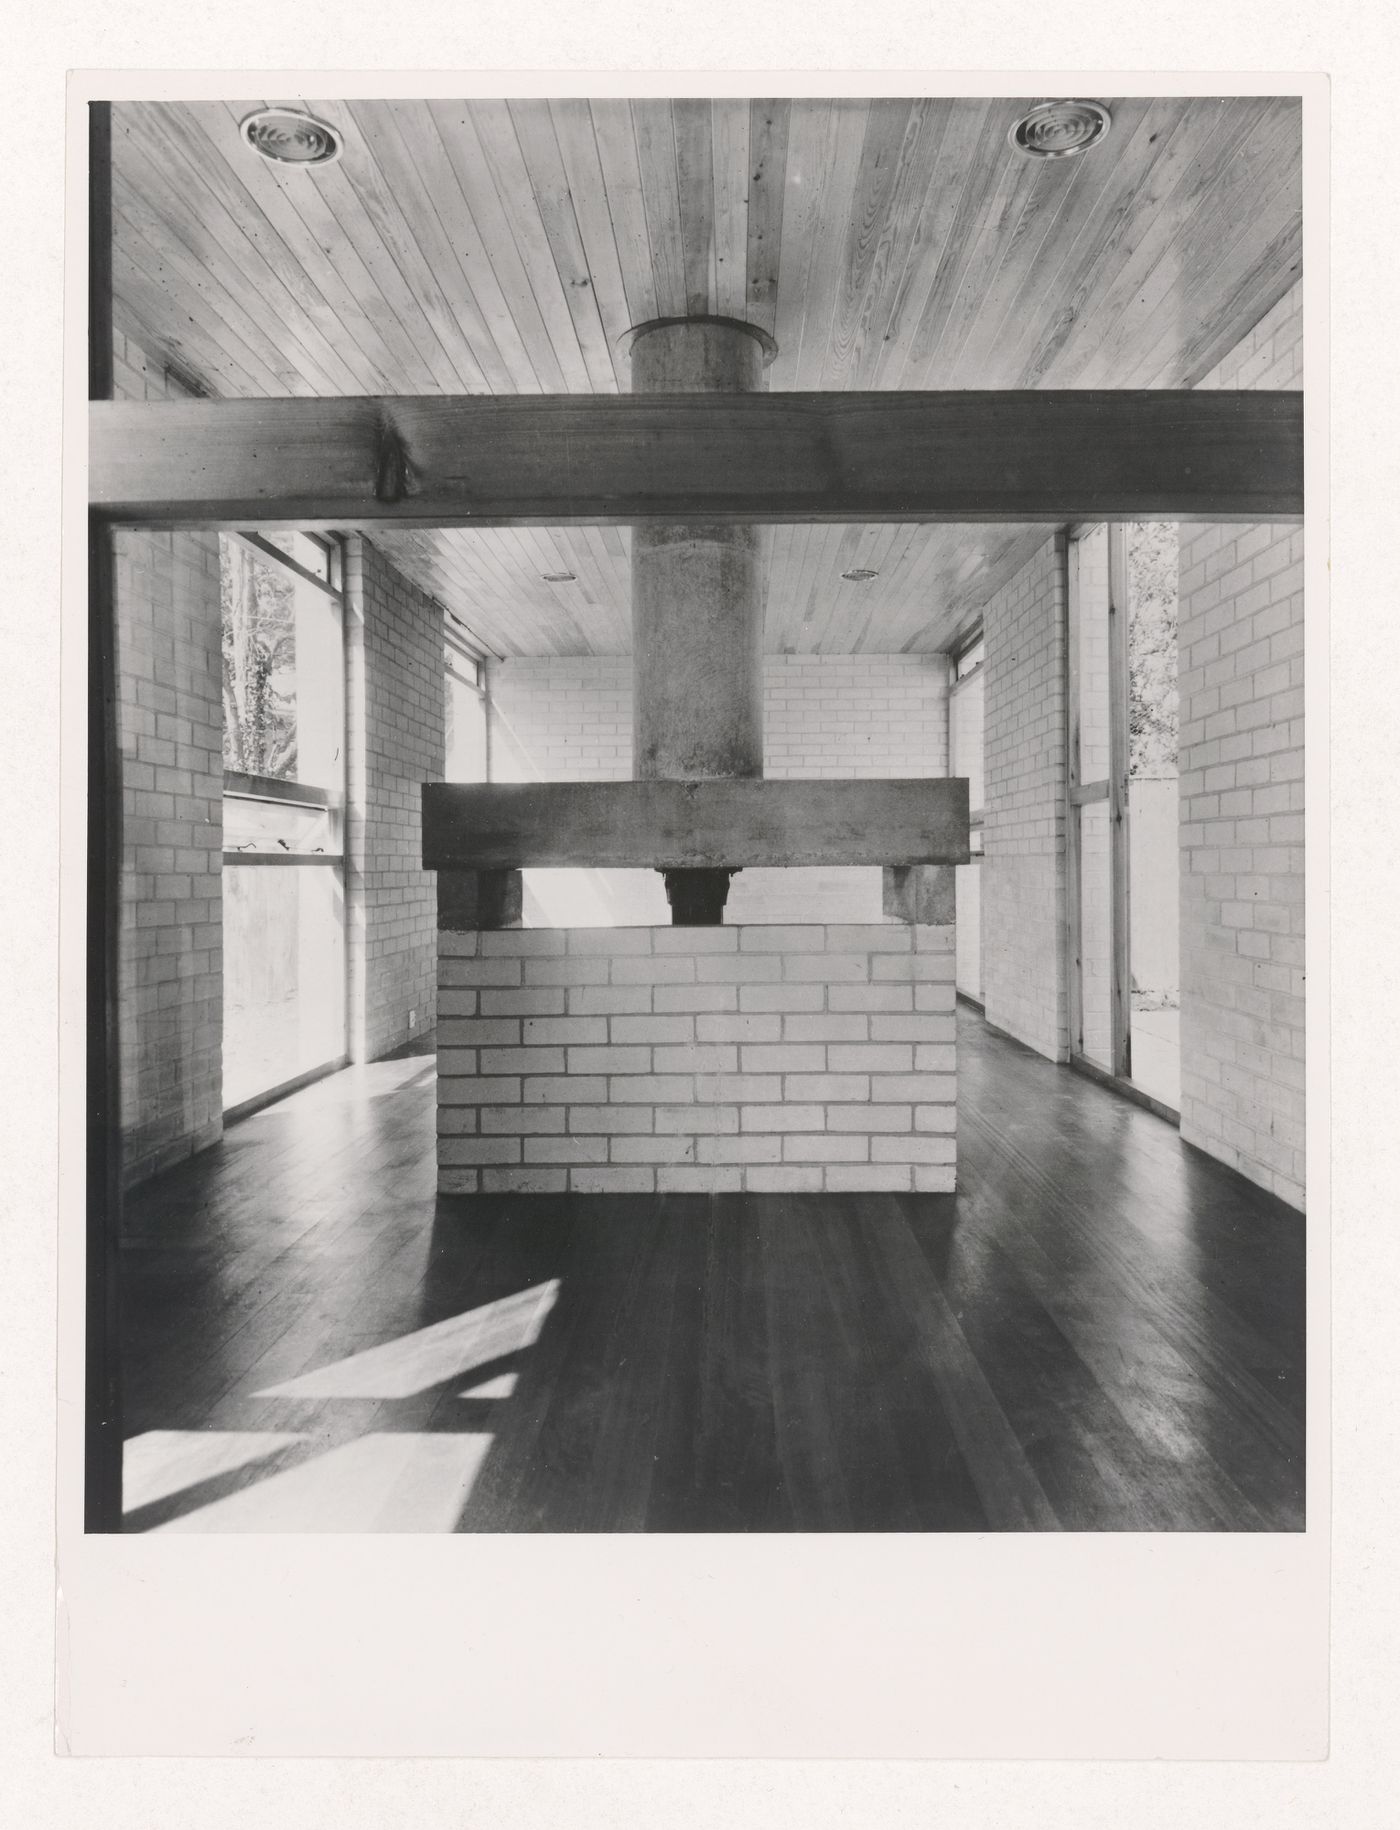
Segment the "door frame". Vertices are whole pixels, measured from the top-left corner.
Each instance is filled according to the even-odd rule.
[[[1118,1082],[1131,1082],[1131,1054],[1129,740],[1128,582],[1125,523],[1110,522],[1071,526],[1065,542],[1066,746],[1066,801],[1065,806],[1067,1019],[1070,1061]],[[1108,555],[1108,660],[1109,766],[1107,775],[1086,783],[1080,777],[1080,652],[1078,616],[1081,542],[1099,526],[1106,526]],[[1110,839],[1110,1059],[1108,1067],[1085,1054],[1083,1008],[1082,808],[1099,801],[1108,802]]]

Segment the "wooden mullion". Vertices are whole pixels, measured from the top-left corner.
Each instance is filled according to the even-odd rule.
[[[1109,802],[1111,845],[1112,949],[1111,1048],[1112,1071],[1126,1079],[1131,1076],[1130,877],[1129,771],[1130,767],[1129,698],[1130,688],[1128,646],[1129,599],[1126,550],[1127,528],[1118,521],[1108,527],[1109,619],[1109,703],[1110,749]]]
[[[122,1518],[122,1425],[118,1249],[121,1229],[122,1179],[120,1089],[119,936],[122,804],[117,698],[115,531],[103,516],[90,513],[88,529],[88,683],[89,687],[86,971],[87,977],[85,1310],[84,1527],[87,1532],[119,1532]],[[110,402],[114,385],[112,282],[112,131],[110,102],[89,102],[89,397]]]

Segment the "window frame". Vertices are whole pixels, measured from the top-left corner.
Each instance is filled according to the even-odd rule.
[[[304,583],[335,599],[340,605],[340,675],[345,735],[341,745],[340,780],[335,788],[223,769],[222,801],[243,800],[267,806],[325,810],[330,818],[331,839],[325,850],[240,850],[222,846],[222,867],[293,867],[321,866],[340,871],[341,938],[344,974],[341,1048],[333,1057],[297,1072],[292,1078],[269,1086],[232,1105],[223,1105],[223,1123],[230,1124],[347,1065],[350,1058],[352,924],[350,910],[351,882],[347,866],[345,810],[349,791],[348,751],[349,713],[348,671],[349,623],[344,538],[294,530],[326,553],[326,576],[319,576],[253,529],[226,530],[227,536],[253,552],[262,561],[279,566]]]
[[[1071,1062],[1116,1080],[1131,1083],[1130,868],[1128,809],[1129,777],[1129,723],[1127,522],[1113,520],[1072,525],[1066,534],[1064,587],[1066,672],[1065,843],[1067,1022]],[[1109,1066],[1093,1060],[1084,1047],[1082,845],[1082,808],[1102,801],[1108,803],[1110,894],[1109,941],[1110,992]],[[1079,564],[1080,543],[1103,526],[1107,538],[1108,732],[1108,774],[1086,782],[1081,779]]]
[[[330,813],[335,845],[323,852],[222,850],[223,866],[320,865],[343,868],[345,861],[344,811],[347,791],[347,746],[342,744],[341,782],[336,789],[224,769],[222,797],[305,807],[325,807]],[[252,551],[263,562],[279,565],[299,580],[335,599],[341,606],[341,691],[345,693],[345,663],[347,633],[344,549],[341,537],[296,531],[326,553],[326,578],[322,578],[254,530],[238,529],[228,531],[226,536]]]

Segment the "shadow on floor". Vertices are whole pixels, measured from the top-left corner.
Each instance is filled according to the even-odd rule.
[[[413,1057],[324,1083],[240,1125],[241,1139],[138,1197],[127,1265],[127,1529],[251,1531],[907,1531],[1300,1529],[1303,1517],[1303,1230],[1300,1216],[1193,1150],[1158,1118],[996,1036],[964,1014],[958,1195],[433,1197],[433,1089]]]

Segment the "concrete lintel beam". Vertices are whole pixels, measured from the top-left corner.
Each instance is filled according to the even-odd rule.
[[[758,866],[911,865],[966,863],[970,858],[968,781],[963,777],[886,780],[725,780],[423,785],[423,864],[442,871],[588,867],[686,869],[733,869]]]

